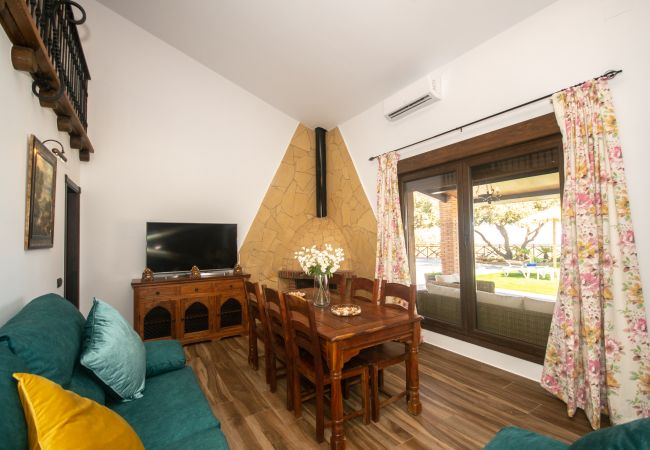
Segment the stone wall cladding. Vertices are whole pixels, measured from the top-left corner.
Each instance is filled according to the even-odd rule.
[[[240,250],[240,262],[245,272],[250,273],[253,281],[258,281],[271,287],[278,288],[278,270],[300,270],[292,255],[303,246],[330,244],[344,249],[346,257],[341,269],[354,271],[358,276],[374,278],[376,243],[376,219],[359,179],[346,146],[338,129],[330,130],[327,135],[327,185],[328,217],[318,219],[315,215],[315,132],[301,124],[297,129],[278,168]]]

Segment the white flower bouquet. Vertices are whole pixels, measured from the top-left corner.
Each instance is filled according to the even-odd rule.
[[[302,269],[307,275],[314,276],[325,275],[330,276],[338,270],[342,261],[344,261],[344,253],[342,248],[335,249],[329,244],[325,244],[324,249],[320,250],[315,246],[307,248],[303,247],[300,251],[295,252],[295,259],[297,259]]]

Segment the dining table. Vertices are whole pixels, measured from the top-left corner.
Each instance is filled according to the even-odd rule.
[[[404,342],[407,350],[406,371],[406,395],[408,412],[413,415],[420,415],[422,407],[419,396],[418,349],[420,342],[420,327],[421,317],[417,313],[411,314],[405,309],[388,307],[354,298],[346,297],[330,293],[331,305],[322,308],[314,307],[316,324],[323,354],[328,366],[331,382],[331,432],[330,445],[331,449],[346,449],[341,375],[344,364],[364,349],[392,341]],[[336,316],[329,307],[338,304],[351,304],[360,305],[361,311],[360,315],[346,317]],[[306,293],[308,299],[311,293]]]

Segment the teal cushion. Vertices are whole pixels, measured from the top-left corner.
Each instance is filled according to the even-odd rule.
[[[543,435],[538,434],[534,432],[512,426],[501,429],[495,436],[484,448],[484,450],[510,450],[514,449],[537,450],[564,450],[568,448],[566,444]]]
[[[568,448],[571,450],[593,450],[598,449],[617,450],[640,449],[650,449],[650,418],[636,420],[623,424],[589,433],[576,441]]]
[[[106,401],[106,395],[103,387],[93,374],[84,367],[79,364],[77,364],[74,369],[71,381],[65,388],[76,393],[77,394],[90,399],[100,404],[104,405]]]
[[[154,448],[157,450],[177,450],[181,449],[202,450],[228,450],[229,446],[223,433],[219,427],[213,427],[213,428],[199,432],[187,437],[170,442],[163,446]]]
[[[174,448],[171,443],[183,441],[198,433],[219,428],[219,423],[214,416],[191,368],[188,366],[182,369],[169,372],[148,379],[143,397],[135,401],[110,404],[108,406],[123,417],[133,428],[141,439],[146,449],[151,450],[167,448]],[[175,448],[193,448],[188,446],[181,446]]]
[[[180,369],[184,367],[186,362],[184,351],[179,341],[175,340],[161,340],[159,341],[153,341],[145,342],[146,356],[146,377],[148,378],[174,370]]]
[[[25,419],[22,406],[18,394],[16,382],[11,375],[15,372],[28,372],[28,369],[24,361],[15,355],[8,347],[6,343],[0,343],[0,448],[13,449],[27,449],[27,431]]]
[[[94,299],[85,326],[82,352],[80,360],[81,364],[88,369],[109,388],[109,390],[122,400],[129,400],[140,398],[145,385],[146,357],[144,344],[138,335],[115,308],[100,300]]]
[[[80,312],[69,302],[56,294],[47,294],[33,300],[3,326],[0,330],[0,340],[8,341],[10,349],[25,362],[29,372],[43,376],[61,385],[67,385],[70,381],[74,366],[78,358],[83,331],[84,319]]]

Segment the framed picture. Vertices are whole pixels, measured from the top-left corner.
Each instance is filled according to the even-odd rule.
[[[27,168],[26,211],[25,236],[25,249],[53,248],[55,209],[56,179],[57,161],[56,156],[49,151],[36,137],[31,135],[29,141]]]

